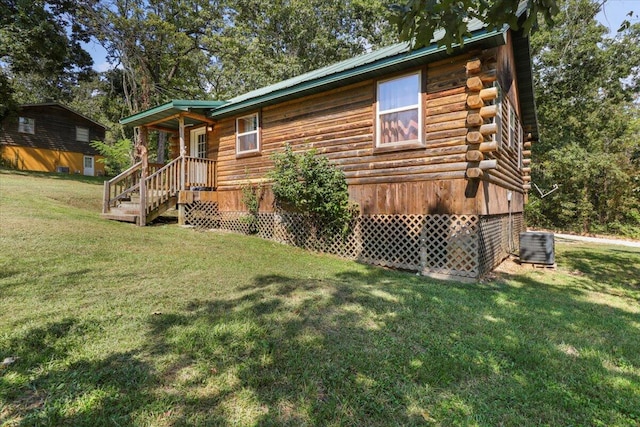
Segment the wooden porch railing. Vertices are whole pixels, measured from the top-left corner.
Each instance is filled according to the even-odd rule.
[[[111,207],[115,206],[120,200],[127,199],[134,193],[139,192],[140,185],[140,181],[142,174],[142,162],[138,162],[122,173],[108,181],[105,181],[104,186],[103,208],[101,212],[107,213]],[[153,174],[165,165],[153,163],[148,165],[148,174]]]
[[[140,225],[144,225],[147,217],[153,212],[178,194],[179,190],[197,188],[213,190],[216,186],[216,162],[210,159],[190,157],[177,158],[146,178],[140,188],[140,204],[141,208]]]
[[[147,219],[154,211],[158,210],[172,198],[177,196],[179,191],[190,189],[213,190],[216,186],[216,162],[210,159],[187,157],[178,157],[166,165],[149,164],[148,171],[145,175],[142,170],[142,162],[137,163],[116,177],[104,183],[103,213],[108,214],[111,208],[117,206],[121,201],[130,199],[132,194],[138,193],[140,208],[139,225],[145,225]]]
[[[180,174],[181,158],[176,158],[168,164],[164,166],[145,178],[144,184],[140,189],[140,199],[141,211],[144,210],[144,217],[168,201],[170,198],[175,197],[180,189]]]
[[[104,181],[103,213],[108,213],[111,207],[116,205],[117,202],[123,199],[129,198],[131,194],[138,191],[141,176],[142,162],[138,162],[122,173],[108,181]]]
[[[196,187],[203,187],[208,189],[212,189],[216,187],[216,162],[210,159],[190,157],[185,157],[185,189]]]

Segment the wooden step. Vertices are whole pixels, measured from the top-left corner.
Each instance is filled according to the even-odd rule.
[[[141,206],[139,202],[139,197],[132,197],[130,201],[121,201],[117,207],[112,207],[108,213],[101,214],[102,218],[106,219],[140,224],[140,210]],[[168,210],[176,208],[177,200],[177,196],[170,197],[170,198],[158,206],[153,211],[148,213],[145,220],[145,223],[149,223]]]
[[[105,219],[119,221],[123,222],[138,223],[138,215],[124,213],[117,211],[118,212],[111,211],[113,212],[105,213],[101,214],[101,217]]]
[[[121,202],[116,208],[112,208],[112,210],[115,209],[123,213],[130,214],[138,214],[140,211],[140,204],[135,202]]]

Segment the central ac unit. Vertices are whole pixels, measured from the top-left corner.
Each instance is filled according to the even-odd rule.
[[[555,263],[554,234],[547,232],[524,232],[520,234],[520,249],[519,254],[521,263],[527,263],[548,265],[552,265]]]

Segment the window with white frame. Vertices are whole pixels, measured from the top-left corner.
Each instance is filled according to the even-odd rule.
[[[197,139],[196,154],[198,158],[206,158],[207,152],[206,141],[207,143],[206,133],[202,133],[197,136]]]
[[[523,167],[523,151],[524,135],[524,131],[521,123],[519,119],[517,123],[518,123],[517,129],[518,129],[516,142],[518,159],[518,165],[520,168]]]
[[[92,169],[93,167],[93,157],[89,156],[84,156],[84,168],[87,169]]]
[[[516,116],[515,111],[509,102],[508,107],[508,113],[509,117],[508,124],[508,133],[509,137],[508,142],[509,147],[515,147],[516,129]]]
[[[257,112],[256,113],[241,117],[236,119],[236,150],[237,154],[251,153],[258,152],[260,147],[259,134],[259,116]]]
[[[82,127],[76,126],[76,141],[87,142],[89,142],[89,129],[85,127]]]
[[[507,133],[507,138],[504,142],[508,143],[509,147],[517,151],[521,141],[523,132],[520,120],[512,103],[506,97],[503,101],[503,106],[506,110],[505,114],[508,118],[503,124],[505,125]]]
[[[377,104],[376,119],[377,123],[376,142],[376,147],[395,146],[413,143],[421,143],[422,138],[421,131],[422,126],[421,87],[421,73],[417,72],[391,79],[379,81],[377,85]]]
[[[523,164],[523,145],[524,132],[522,124],[514,106],[508,96],[503,96],[500,86],[496,82],[500,95],[494,102],[497,106],[497,115],[491,120],[497,124],[497,133],[492,136],[492,140],[497,142],[500,149],[506,149],[511,152],[517,162],[518,168],[522,168]]]
[[[203,127],[192,131],[191,142],[191,156],[199,158],[207,158],[207,140],[206,127]]]
[[[521,145],[524,133],[521,122],[513,105],[508,96],[501,96],[495,101],[498,105],[498,111],[496,117],[493,119],[498,126],[498,130],[494,138],[501,146],[505,146],[511,148],[519,153],[521,150]]]
[[[18,131],[21,133],[35,134],[35,119],[24,117],[19,117],[18,127]]]

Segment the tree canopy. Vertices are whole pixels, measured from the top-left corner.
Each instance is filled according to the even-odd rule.
[[[542,188],[549,188],[554,184],[559,184],[559,191],[544,199],[539,199],[535,193],[529,207],[530,218],[534,225],[544,225],[585,232],[602,231],[623,232],[640,236],[640,115],[640,24],[626,26],[614,36],[607,36],[607,30],[595,18],[600,9],[600,4],[587,0],[567,0],[562,2],[556,26],[551,27],[544,25],[532,35],[532,45],[535,57],[534,72],[537,107],[540,127],[540,141],[533,145],[533,182]]]
[[[470,35],[468,25],[471,20],[475,18],[485,23],[491,28],[498,28],[507,24],[513,29],[522,29],[526,34],[538,24],[540,15],[550,25],[553,21],[553,17],[558,11],[556,0],[527,0],[525,8],[521,8],[522,0],[500,0],[496,1],[474,0],[405,0],[389,6],[393,12],[392,21],[396,26],[401,39],[412,42],[416,48],[429,45],[434,37],[435,30],[442,29],[446,33],[437,43],[450,49],[456,44],[463,45],[465,37]]]
[[[260,0],[220,1],[196,0],[102,0],[85,9],[83,22],[106,49],[111,62],[123,69],[125,97],[129,111],[133,113],[173,98],[226,98],[347,58],[371,48],[393,41],[393,33],[386,19],[386,4],[379,0],[328,1],[324,0],[278,0],[266,2]]]
[[[33,1],[3,0],[0,3],[0,119],[16,107],[14,80],[19,80],[29,91],[38,90],[41,98],[62,99],[70,97],[71,88],[83,79],[89,78],[93,72],[91,68],[93,62],[89,54],[82,48],[81,43],[89,40],[90,35],[77,19],[80,5],[73,0],[37,0]]]

